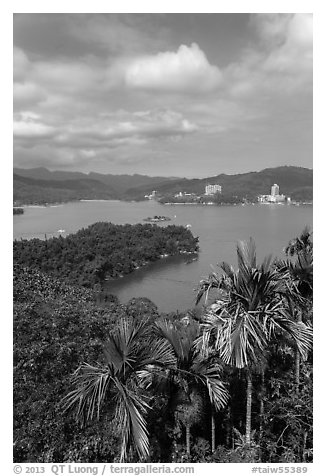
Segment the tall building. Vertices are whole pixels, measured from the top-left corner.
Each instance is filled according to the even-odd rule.
[[[217,193],[221,193],[222,191],[222,187],[220,185],[216,184],[213,185],[209,184],[205,186],[205,195],[213,195]]]
[[[279,186],[276,184],[274,184],[271,188],[271,196],[275,196],[279,195]]]
[[[269,195],[259,195],[257,200],[261,203],[280,203],[284,202],[286,197],[282,194],[281,196],[279,193],[279,186],[275,183],[271,188],[271,194]]]

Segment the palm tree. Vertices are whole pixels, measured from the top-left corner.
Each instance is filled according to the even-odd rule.
[[[274,265],[270,256],[265,258],[262,264],[257,265],[255,245],[251,238],[248,243],[239,242],[237,246],[238,269],[234,270],[230,265],[224,262],[219,265],[223,272],[221,276],[214,272],[208,278],[201,281],[199,287],[197,295],[197,304],[204,295],[207,301],[208,295],[212,289],[218,290],[218,296],[214,304],[207,308],[202,320],[202,326],[203,334],[199,344],[204,347],[211,346],[218,356],[224,363],[246,371],[247,389],[246,426],[246,444],[250,445],[251,439],[252,374],[254,367],[265,360],[269,340],[277,333],[286,333],[292,338],[301,354],[305,355],[311,345],[311,329],[300,323],[292,322],[285,298],[288,292],[287,277],[287,271],[281,272]]]
[[[285,249],[285,254],[288,256],[292,256],[297,255],[301,252],[312,252],[313,248],[313,243],[311,239],[312,237],[312,232],[311,232],[309,227],[305,226],[299,237],[294,238],[290,241]]]
[[[276,264],[281,272],[287,271],[289,275],[290,284],[289,286],[290,290],[289,297],[292,312],[298,322],[302,322],[302,318],[307,318],[307,311],[311,306],[313,291],[313,244],[311,240],[312,233],[306,226],[300,236],[290,241],[285,250],[286,255],[296,259],[281,260]],[[295,376],[297,391],[299,390],[300,380],[300,353],[296,350],[295,365]]]
[[[155,324],[156,333],[159,338],[168,345],[169,350],[174,357],[174,365],[168,365],[164,373],[156,374],[156,381],[152,380],[152,385],[165,390],[170,394],[170,404],[174,410],[175,418],[185,426],[186,432],[186,444],[187,454],[190,455],[190,436],[191,426],[199,420],[203,411],[206,392],[212,406],[217,410],[221,410],[226,405],[228,398],[228,393],[221,379],[221,367],[212,356],[204,356],[196,345],[200,330],[198,323],[191,320],[177,328],[176,324],[163,319]]]
[[[143,385],[143,373],[148,374],[153,368],[174,364],[174,357],[170,348],[162,341],[150,339],[151,326],[147,323],[123,318],[115,329],[110,333],[104,346],[104,362],[93,365],[82,363],[72,376],[72,384],[74,388],[62,401],[63,407],[65,411],[72,408],[76,409],[76,416],[84,425],[87,420],[99,419],[103,413],[110,413],[117,427],[121,429],[121,449],[120,462],[126,461],[128,453],[135,449],[140,460],[146,459],[149,454],[149,444],[146,418],[149,408],[149,397]]]

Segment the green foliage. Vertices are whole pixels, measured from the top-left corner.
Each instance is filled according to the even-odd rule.
[[[14,209],[13,207],[13,215],[17,215],[22,214],[24,213],[24,209],[23,208],[19,208],[15,207]]]
[[[137,303],[133,302],[130,309],[117,303],[108,303],[104,306],[97,306],[94,301],[95,297],[92,291],[67,285],[60,280],[46,275],[35,270],[15,267],[14,282],[14,455],[15,461],[82,461],[84,457],[98,461],[104,461],[118,454],[117,432],[113,425],[104,425],[102,421],[86,427],[82,432],[71,416],[64,415],[58,404],[69,389],[70,376],[83,361],[101,362],[103,358],[103,343],[120,320],[142,312],[142,306],[137,311]],[[147,307],[150,313],[150,302]]]
[[[181,226],[173,226],[161,227],[154,225],[115,225],[111,223],[101,222],[90,226],[64,238],[60,236],[46,240],[33,239],[14,242],[14,263],[35,268],[55,276],[63,278],[69,282],[80,285],[90,287],[97,283],[103,284],[107,280],[131,273],[135,269],[148,263],[158,260],[163,254],[174,255],[197,252],[198,248],[198,241],[189,230]]]
[[[115,462],[119,461],[192,462],[312,462],[313,449],[311,328],[312,324],[312,247],[309,240],[293,240],[296,250],[292,257],[281,263],[273,263],[269,258],[257,265],[253,243],[238,246],[238,270],[222,263],[223,276],[215,274],[201,283],[200,298],[217,289],[217,298],[213,304],[191,312],[160,316],[154,303],[145,298],[135,298],[123,305],[114,297],[103,293],[99,284],[92,290],[76,286],[38,270],[50,266],[50,256],[55,260],[57,249],[65,249],[75,267],[74,256],[86,256],[99,240],[99,247],[105,247],[101,240],[102,223],[91,230],[81,230],[77,241],[71,240],[67,248],[63,239],[54,240],[51,254],[46,254],[46,242],[37,242],[42,248],[37,251],[36,244],[20,248],[22,262],[29,261],[27,251],[32,249],[35,268],[15,263],[14,271],[14,462]],[[251,431],[248,444],[246,418],[247,414],[246,395],[249,366],[252,384]],[[170,247],[176,241],[183,246],[181,238],[173,226]],[[153,226],[136,229],[151,234]],[[212,452],[211,439],[212,435],[216,441],[216,451]],[[98,267],[102,265],[100,252],[95,259]],[[81,246],[88,240],[93,244],[88,248]],[[303,358],[297,360],[299,350]]]

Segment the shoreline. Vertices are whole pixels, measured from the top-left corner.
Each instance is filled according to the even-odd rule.
[[[143,271],[146,267],[160,263],[164,262],[166,260],[176,258],[181,258],[186,256],[184,255],[193,256],[198,256],[200,250],[194,251],[187,251],[183,250],[175,254],[163,254],[157,259],[153,261],[147,261],[137,266],[130,272],[126,274],[122,274],[118,276],[112,277],[105,277],[104,281],[98,284],[105,285],[105,283],[116,283],[122,279],[130,277],[134,274],[135,271]],[[196,258],[192,260],[193,262]],[[188,264],[187,262],[184,264]]]
[[[293,201],[290,203],[257,202],[249,202],[245,203],[241,202],[237,203],[219,203],[209,202],[205,203],[197,202],[160,202],[158,199],[154,202],[162,206],[167,205],[177,205],[208,206],[233,206],[256,205],[281,205],[304,206],[312,206],[314,201]],[[35,204],[31,204],[27,203],[19,205],[15,204],[12,208],[46,208],[57,207],[65,205],[72,203],[102,202],[115,203],[121,202],[126,203],[137,203],[148,202],[150,201],[145,199],[141,200],[135,200],[113,199],[79,199],[77,200],[72,200],[60,202],[54,202]]]

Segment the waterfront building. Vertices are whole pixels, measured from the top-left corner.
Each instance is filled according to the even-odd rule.
[[[152,193],[148,195],[145,195],[145,199],[146,198],[150,200],[155,198],[157,193],[156,191],[152,191]]]
[[[275,196],[274,197],[279,195],[279,186],[276,184],[274,184],[271,188],[271,196]]]
[[[274,184],[271,188],[271,194],[269,195],[259,195],[258,198],[258,202],[263,203],[280,203],[285,202],[286,199],[285,195],[279,193],[279,188],[278,184]],[[288,197],[288,201],[290,199],[291,201],[290,197]]]
[[[221,193],[222,191],[222,187],[220,185],[216,184],[213,185],[209,184],[205,186],[205,195],[213,195],[217,193]]]

